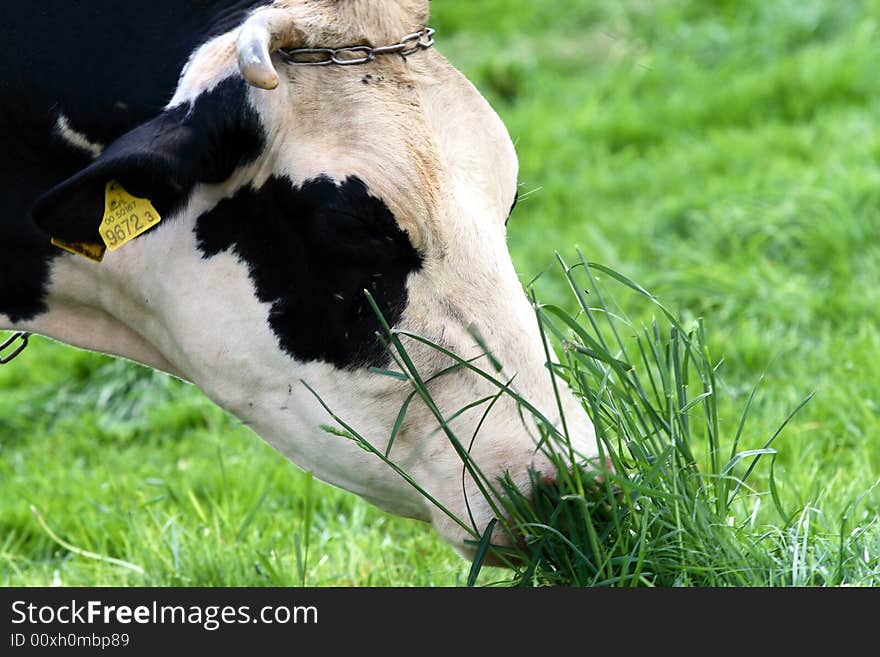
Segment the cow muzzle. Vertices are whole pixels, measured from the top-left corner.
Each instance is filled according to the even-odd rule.
[[[619,490],[613,485],[615,470],[610,458],[586,460],[574,468],[561,471],[556,465],[544,464],[538,469],[535,464],[524,476],[515,479],[509,475],[499,479],[491,494],[491,504],[481,492],[471,495],[465,503],[467,514],[458,517],[458,523],[440,510],[433,511],[431,520],[436,530],[465,559],[472,561],[479,556],[484,566],[515,567],[529,554],[529,545],[537,525],[544,525],[567,535],[572,528],[565,524],[570,521],[558,512],[562,504],[571,504],[581,496],[583,506],[599,510],[611,508]],[[564,468],[564,457],[554,463]],[[485,537],[491,526],[491,537]],[[488,541],[489,549],[481,549]],[[468,532],[461,524],[468,525]]]

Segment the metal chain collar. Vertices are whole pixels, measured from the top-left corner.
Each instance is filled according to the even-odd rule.
[[[10,362],[23,352],[28,345],[28,341],[31,336],[29,333],[19,332],[14,334],[8,339],[0,344],[0,365],[4,365]],[[14,348],[8,356],[4,356],[3,352],[12,347],[18,341],[22,342]]]
[[[381,47],[373,47],[364,45],[335,48],[308,48],[282,49],[278,51],[287,64],[302,66],[317,66],[338,65],[345,66],[365,64],[373,61],[380,55],[398,54],[405,57],[433,47],[435,29],[428,27],[420,31],[404,36],[399,43]]]

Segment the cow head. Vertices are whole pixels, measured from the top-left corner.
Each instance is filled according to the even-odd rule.
[[[93,164],[43,197],[34,211],[35,220],[52,236],[68,241],[97,243],[106,183],[114,179],[133,196],[149,199],[164,219],[156,228],[107,255],[101,265],[67,256],[56,274],[78,277],[86,288],[103,290],[94,304],[144,338],[178,374],[192,381],[294,462],[396,514],[428,520],[462,553],[469,554],[468,535],[380,460],[350,441],[320,428],[333,422],[304,382],[376,447],[383,451],[412,389],[410,383],[372,371],[396,368],[375,334],[382,328],[363,291],[369,291],[390,325],[414,332],[468,359],[488,349],[503,366],[501,377],[555,423],[561,416],[536,319],[517,277],[506,244],[506,222],[517,195],[517,157],[504,125],[474,87],[432,49],[408,57],[386,56],[362,66],[291,66],[274,52],[281,47],[387,45],[427,25],[428,0],[288,0],[257,10],[239,29],[209,41],[191,56],[172,101],[158,117],[118,138]],[[463,411],[470,403],[495,396],[499,388],[465,369],[432,378],[452,363],[434,348],[403,339],[440,412],[489,478],[508,475],[525,489],[530,468],[551,472],[532,418],[508,395]],[[419,399],[411,402],[389,456],[441,504],[482,531],[494,515],[428,406]],[[585,461],[597,455],[589,418],[568,390],[561,393],[573,445]]]

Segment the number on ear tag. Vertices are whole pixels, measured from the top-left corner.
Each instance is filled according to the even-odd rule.
[[[105,195],[105,209],[103,219],[99,229],[102,239],[110,251],[114,251],[137,237],[154,226],[161,222],[162,218],[149,200],[133,197],[117,181],[111,181],[106,184]]]

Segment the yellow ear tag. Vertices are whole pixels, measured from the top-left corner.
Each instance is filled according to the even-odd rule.
[[[82,256],[99,263],[102,262],[106,249],[103,244],[99,244],[76,242],[66,242],[57,238],[51,238],[51,244],[71,253]]]
[[[106,184],[105,195],[105,209],[103,219],[99,231],[104,242],[110,251],[114,251],[137,237],[149,229],[161,222],[162,218],[149,200],[133,197],[117,181],[111,181]]]

